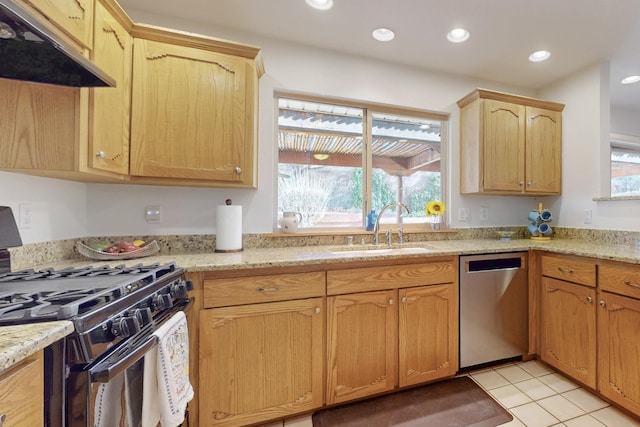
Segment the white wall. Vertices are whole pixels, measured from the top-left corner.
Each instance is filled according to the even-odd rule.
[[[507,91],[565,103],[563,159],[566,165],[563,176],[563,197],[549,197],[541,199],[545,205],[552,205],[559,226],[592,227],[581,223],[583,209],[593,208],[594,225],[611,225],[598,217],[603,209],[591,202],[591,198],[599,195],[597,179],[583,172],[586,166],[597,175],[598,159],[597,123],[593,124],[599,114],[599,70],[589,70],[537,93],[496,83],[449,75],[261,38],[254,35],[216,28],[150,15],[131,13],[134,20],[257,45],[261,47],[267,74],[260,79],[260,101],[258,190],[244,190],[70,183],[5,173],[1,174],[0,205],[7,199],[10,205],[21,202],[23,194],[42,205],[42,217],[50,218],[31,232],[22,232],[25,243],[91,235],[206,234],[215,233],[215,207],[229,197],[243,206],[243,229],[245,233],[264,233],[273,231],[276,199],[276,159],[274,91],[293,91],[405,106],[450,113],[449,163],[446,167],[451,178],[447,196],[452,227],[475,227],[507,225],[526,225],[526,213],[537,206],[539,199],[527,197],[465,196],[459,195],[459,119],[456,101],[477,87]],[[143,218],[146,205],[162,205],[162,221],[158,224],[147,224]],[[471,221],[461,223],[457,219],[458,207],[471,208]],[[489,207],[489,221],[479,221],[479,207]],[[50,211],[59,209],[58,205],[64,205],[62,211],[71,211],[72,215],[60,215]],[[639,226],[627,221],[630,230]],[[16,185],[23,189],[14,192]]]
[[[611,132],[621,134],[633,136],[640,136],[640,112],[621,108],[612,107],[610,116],[611,122]]]
[[[5,172],[0,172],[0,205],[11,207],[17,222],[19,221],[19,208],[21,204],[30,205],[32,212],[32,227],[19,229],[23,243],[30,243],[73,238],[84,235],[87,229],[86,188],[85,184],[61,180],[36,177],[20,174]]]

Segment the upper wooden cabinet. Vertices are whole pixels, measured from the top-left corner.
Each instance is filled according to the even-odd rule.
[[[224,186],[255,187],[256,167],[256,141],[258,72],[255,59],[259,49],[152,27],[136,25],[133,30],[134,47],[130,175],[132,181],[153,182],[153,179],[187,181],[195,185],[223,184]]]
[[[257,115],[258,79],[263,70],[258,48],[199,35],[133,23],[114,0],[74,0],[70,1],[24,0],[24,6],[42,15],[43,23],[85,52],[96,65],[116,80],[116,87],[78,88],[47,85],[0,79],[0,112],[4,120],[0,121],[0,169],[77,181],[195,186],[252,188],[256,186],[257,166]],[[89,34],[83,37],[78,29],[88,26]]]
[[[129,171],[130,102],[131,96],[132,49],[133,42],[128,30],[131,26],[131,22],[112,2],[102,3],[96,1],[95,14],[95,45],[92,55],[93,62],[117,81],[116,87],[94,88],[90,90],[89,127],[87,160],[89,168],[123,175],[127,175]]]
[[[540,195],[561,194],[561,162],[562,112],[564,105],[540,100],[481,89],[477,89],[459,101],[460,113],[460,154],[461,194]]]
[[[91,50],[93,46],[94,0],[24,0],[24,3],[31,6],[44,15],[60,29],[74,40],[78,44],[84,48]]]

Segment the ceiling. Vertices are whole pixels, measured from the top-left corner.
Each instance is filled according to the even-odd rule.
[[[535,90],[601,61],[609,61],[611,65],[611,103],[615,106],[640,112],[640,83],[622,86],[619,81],[626,75],[640,74],[640,0],[387,0],[334,0],[334,7],[328,11],[319,11],[311,8],[302,0],[118,0],[125,10],[135,10],[249,32],[269,37],[387,61],[483,79]],[[470,31],[471,37],[466,43],[454,44],[446,41],[446,33],[454,27],[464,27]],[[381,43],[372,39],[371,32],[378,27],[385,27],[394,31],[397,37],[391,42]],[[530,63],[527,58],[531,52],[542,49],[551,51],[551,59],[540,63]]]

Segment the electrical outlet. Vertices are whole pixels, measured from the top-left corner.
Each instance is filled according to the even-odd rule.
[[[489,219],[489,208],[487,207],[481,207],[479,213],[480,211],[480,221],[488,221]]]
[[[32,204],[28,203],[23,203],[19,205],[19,213],[18,224],[19,228],[27,229],[32,227]]]
[[[458,220],[461,221],[469,221],[470,219],[470,208],[458,208]]]
[[[147,223],[159,223],[161,219],[161,206],[159,205],[147,205],[145,211],[145,218]]]
[[[585,209],[584,212],[584,224],[591,224],[592,220],[592,213],[591,209]]]

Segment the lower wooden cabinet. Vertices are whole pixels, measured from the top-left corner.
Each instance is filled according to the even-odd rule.
[[[541,322],[541,359],[568,375],[588,386],[595,389],[596,385],[596,327],[595,288],[567,282],[543,276],[541,304],[542,311]]]
[[[327,297],[327,404],[336,404],[393,390],[397,387],[404,387],[448,377],[454,375],[458,368],[458,297],[456,276],[457,266],[454,262],[444,261],[420,264],[364,268],[339,271],[328,271],[327,288],[329,293],[350,292],[345,294],[331,295]],[[360,289],[364,292],[353,292]]]
[[[640,339],[638,339],[638,332],[640,328],[640,300],[605,292],[601,292],[599,302],[598,325],[598,388],[602,395],[614,402],[640,416]]]
[[[39,352],[0,374],[0,416],[3,420],[0,425],[15,427],[35,427],[44,425],[44,389],[42,352]]]
[[[306,299],[227,307],[202,310],[200,314],[199,359],[199,400],[200,426],[244,426],[270,419],[282,418],[321,407],[323,391],[323,328],[325,311],[323,298]]]
[[[598,284],[602,291],[599,296],[598,325],[598,347],[599,391],[606,397],[640,417],[640,340],[639,336],[640,324],[640,265],[612,262],[602,262],[598,267]]]
[[[327,404],[339,403],[379,393],[393,390],[396,384],[397,302],[397,290],[387,290],[386,291],[368,292],[334,296],[327,298],[327,339],[328,365]]]
[[[403,289],[399,289],[399,386],[403,387],[426,382],[454,375],[458,368],[458,293],[455,284],[446,284]]]

